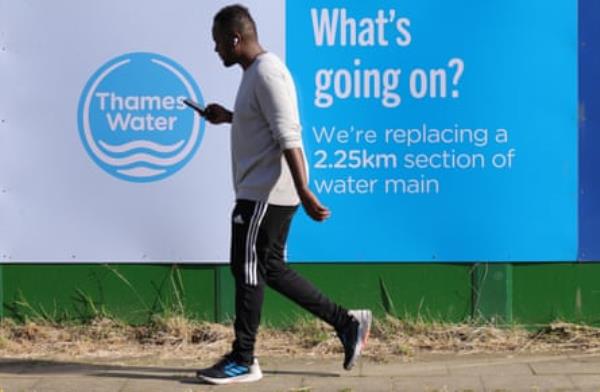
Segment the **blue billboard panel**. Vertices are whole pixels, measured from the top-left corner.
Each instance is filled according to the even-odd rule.
[[[303,216],[296,221],[291,233],[289,256],[292,261],[349,261],[353,262],[432,261],[571,261],[577,256],[577,144],[577,4],[575,0],[485,2],[428,0],[419,2],[359,1],[288,1],[286,3],[286,60],[297,83],[311,187],[332,211],[332,218],[319,226]]]
[[[597,20],[600,15],[600,2],[593,0],[579,0],[579,36],[580,46],[579,50],[580,112],[581,117],[580,130],[580,167],[579,171],[580,181],[579,238],[580,243],[579,252],[579,260],[600,261],[600,242],[597,237],[600,230],[600,157],[597,150],[600,145],[600,92],[598,88],[598,82],[600,78],[600,25]]]

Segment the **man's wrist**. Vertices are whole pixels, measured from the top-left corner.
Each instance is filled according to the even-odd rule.
[[[311,192],[308,186],[302,186],[297,189],[298,194],[301,198],[307,196],[311,194]]]

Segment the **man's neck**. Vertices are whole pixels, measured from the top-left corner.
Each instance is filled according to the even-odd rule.
[[[259,55],[266,51],[257,43],[252,43],[254,44],[249,45],[247,49],[242,56],[239,62],[240,66],[245,70],[249,68]]]

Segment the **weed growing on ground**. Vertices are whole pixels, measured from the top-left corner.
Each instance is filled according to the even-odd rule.
[[[110,314],[106,306],[98,297],[79,289],[72,294],[73,308],[67,312],[54,301],[46,305],[31,303],[21,291],[4,305],[11,317],[0,320],[0,356],[37,358],[62,356],[69,358],[116,356],[143,356],[150,355],[179,358],[216,358],[229,351],[233,337],[233,329],[231,325],[200,321],[196,315],[191,314],[186,304],[185,289],[179,268],[174,266],[160,284],[153,286],[156,293],[154,300],[150,301],[147,296],[142,296],[137,287],[114,267],[106,266],[110,276],[125,287],[139,308],[133,312],[142,321],[135,324],[126,322]],[[385,361],[391,358],[409,358],[420,353],[459,353],[464,354],[498,352],[520,353],[543,352],[570,352],[591,353],[600,351],[600,328],[557,321],[548,325],[535,327],[512,324],[491,323],[479,318],[460,322],[449,322],[421,311],[424,300],[419,304],[417,315],[399,314],[385,281],[380,277],[381,308],[374,321],[369,342],[364,355],[372,359]],[[307,316],[299,316],[289,320],[286,327],[265,325],[260,328],[257,344],[257,354],[273,356],[339,356],[343,349],[333,329],[323,322]]]
[[[0,356],[9,357],[46,358],[84,358],[155,356],[166,358],[214,359],[229,351],[233,337],[233,326],[189,319],[181,315],[156,315],[145,325],[132,325],[110,318],[98,318],[82,323],[53,323],[5,319],[0,322]],[[364,355],[378,361],[396,360],[400,358],[408,359],[420,353],[456,353],[467,354],[504,352],[509,353],[594,353],[600,351],[600,328],[557,322],[536,330],[515,326],[504,328],[482,323],[446,323],[418,320],[402,320],[388,316],[375,319],[370,339]],[[342,352],[341,345],[332,328],[319,320],[306,318],[292,326],[281,328],[266,325],[260,329],[257,344],[257,356],[299,356],[338,357]]]

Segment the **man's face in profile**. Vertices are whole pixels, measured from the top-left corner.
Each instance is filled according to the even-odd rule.
[[[229,67],[237,63],[236,56],[234,50],[233,35],[228,32],[223,28],[217,24],[214,24],[212,31],[213,39],[215,43],[215,53],[216,51],[226,67]]]

